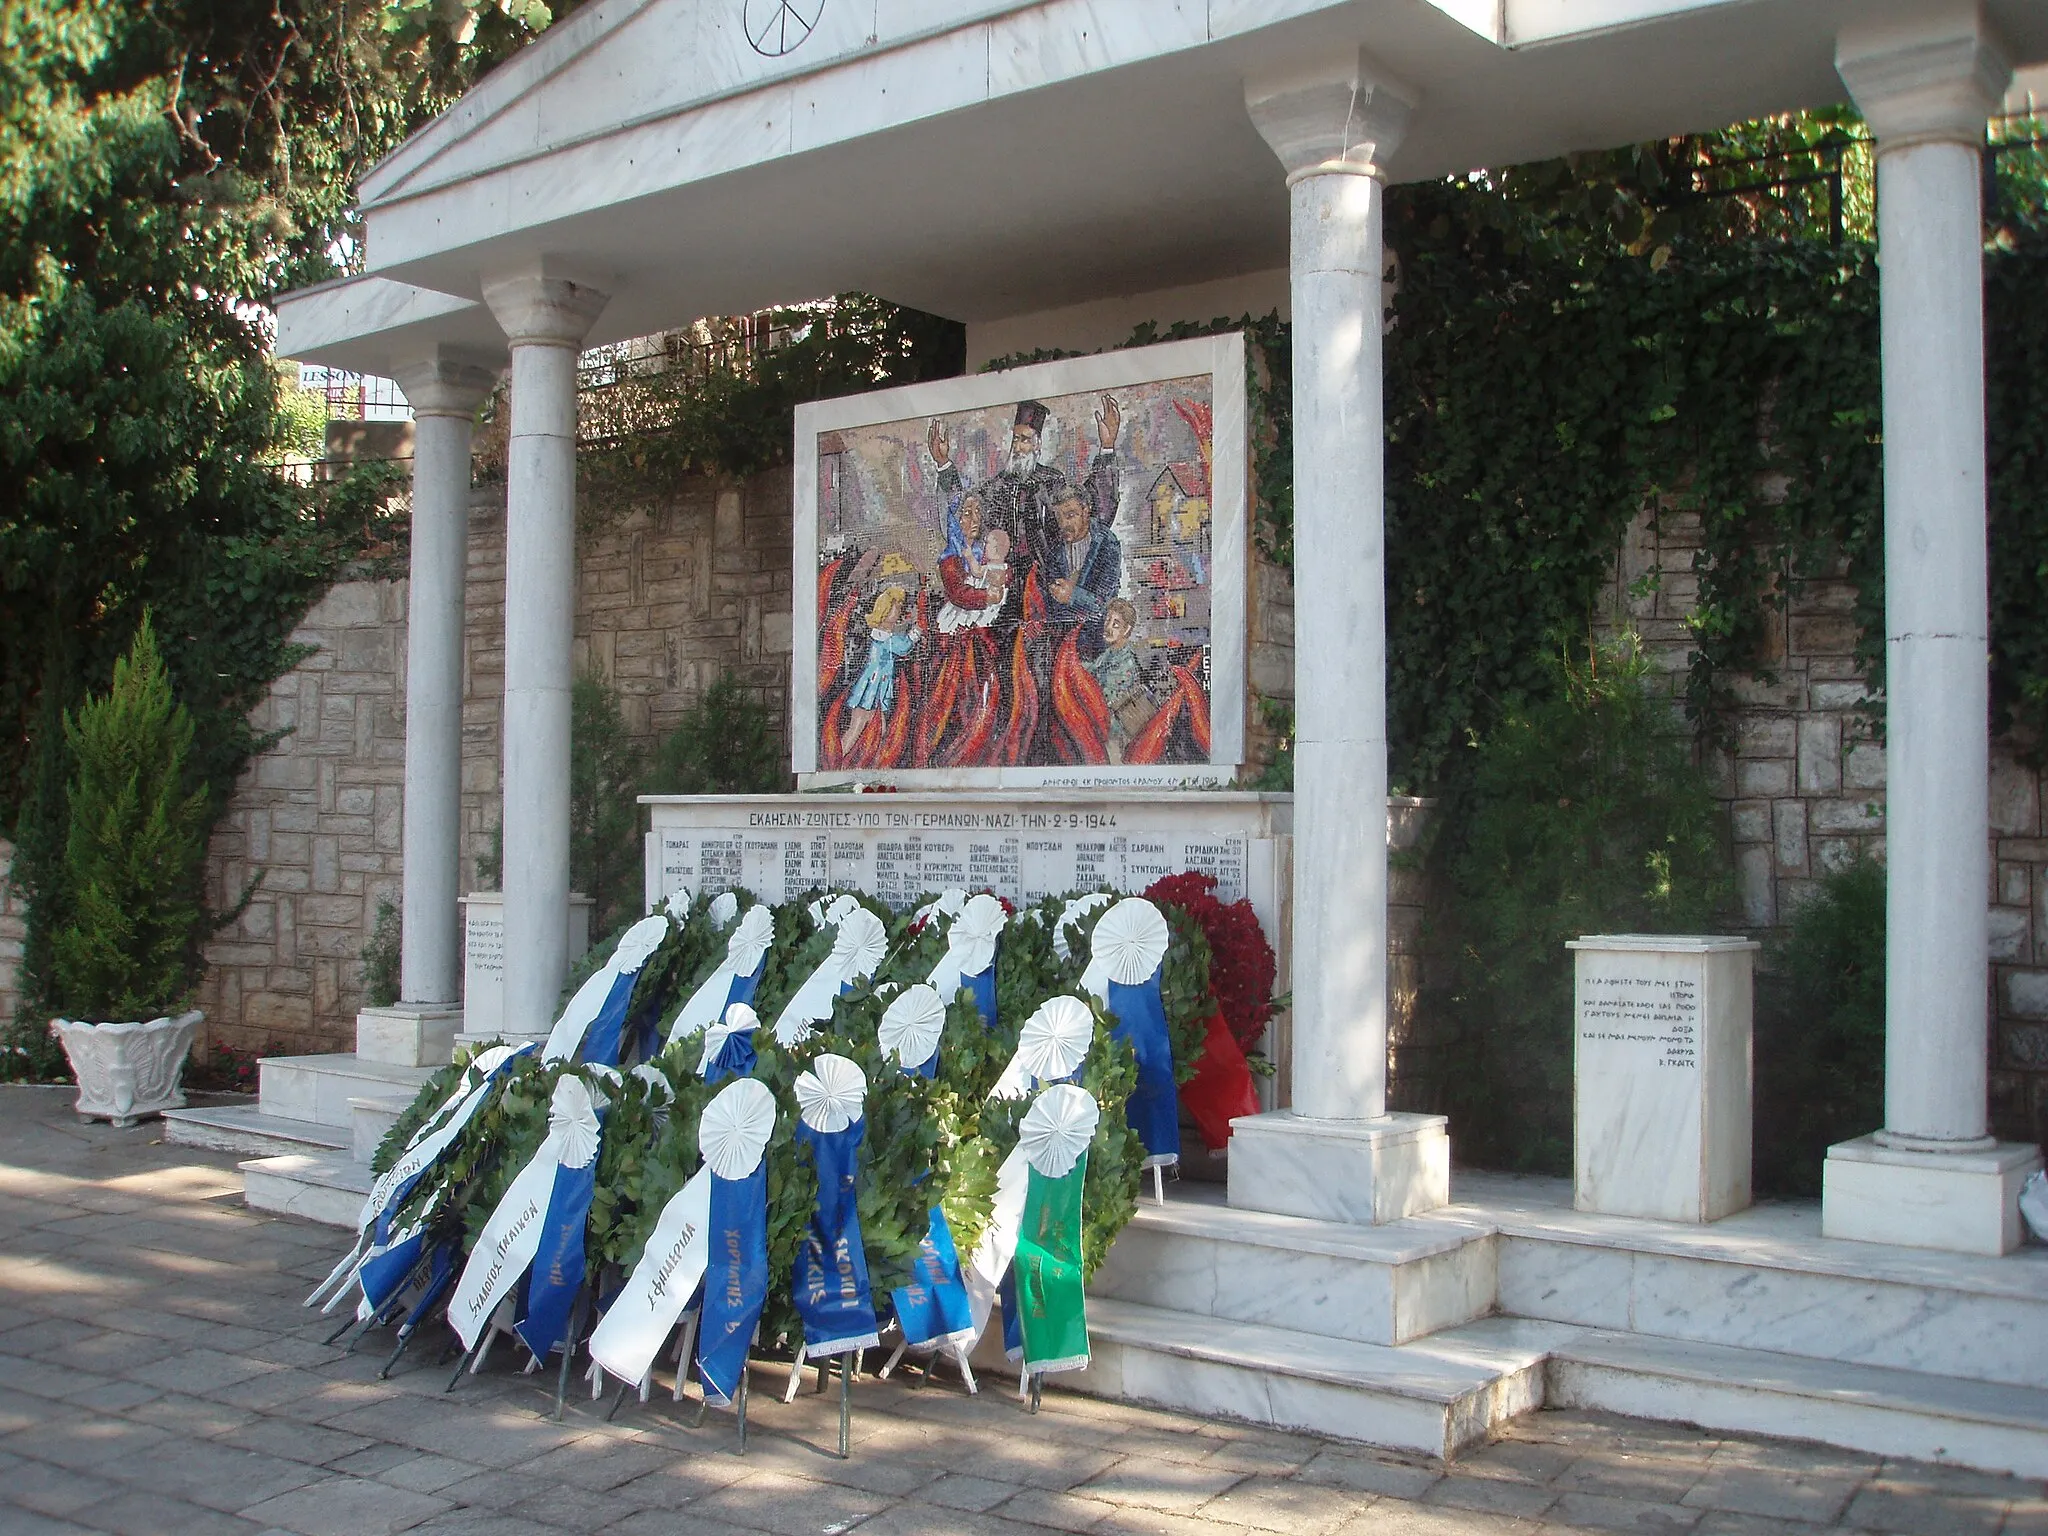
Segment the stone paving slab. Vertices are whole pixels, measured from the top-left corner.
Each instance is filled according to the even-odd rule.
[[[1583,1412],[1536,1413],[1452,1464],[1054,1392],[1033,1418],[999,1379],[971,1400],[949,1385],[858,1384],[852,1460],[836,1460],[834,1396],[778,1401],[787,1367],[758,1368],[749,1455],[737,1456],[729,1417],[713,1413],[699,1429],[664,1394],[610,1423],[581,1395],[559,1425],[550,1418],[552,1377],[521,1375],[507,1350],[449,1394],[432,1344],[385,1383],[375,1378],[389,1344],[375,1340],[355,1355],[321,1342],[333,1325],[298,1304],[339,1254],[334,1230],[245,1208],[232,1155],[163,1145],[160,1128],[77,1124],[65,1090],[0,1087],[0,1536],[93,1532],[161,1536],[372,1536],[400,1532],[518,1536],[605,1532],[629,1536],[1013,1536],[1548,1536],[1604,1531],[1703,1536],[1806,1536],[1850,1530],[1901,1536],[2048,1536],[2048,1484]]]

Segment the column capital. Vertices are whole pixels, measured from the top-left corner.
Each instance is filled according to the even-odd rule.
[[[1363,50],[1350,50],[1289,70],[1246,79],[1245,102],[1253,122],[1288,172],[1289,181],[1318,174],[1365,174],[1385,180],[1386,163],[1403,138],[1420,94],[1395,79]]]
[[[1878,154],[1932,141],[1980,145],[1988,117],[1997,110],[2012,77],[2010,55],[1974,0],[1957,1],[1879,16],[1847,26],[1838,36],[1835,69],[1876,136]]]
[[[393,369],[393,376],[417,417],[440,416],[470,418],[495,386],[506,363],[505,353],[437,345],[430,352],[401,361]]]
[[[551,274],[544,265],[539,269],[487,278],[483,286],[484,301],[512,346],[531,345],[580,346],[611,295],[579,279]]]

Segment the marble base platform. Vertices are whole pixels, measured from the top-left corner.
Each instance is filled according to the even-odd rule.
[[[1373,1121],[1335,1121],[1308,1118],[1283,1110],[1233,1120],[1227,1187],[1232,1208],[1364,1225],[1380,1225],[1439,1208],[1450,1199],[1450,1148],[1446,1116],[1396,1113]]]
[[[1493,1310],[1498,1289],[1492,1226],[1448,1216],[1369,1227],[1229,1208],[1209,1193],[1176,1187],[1164,1205],[1143,1202],[1089,1282],[1091,1295],[1240,1323],[1251,1323],[1375,1345],[1400,1345],[1485,1316]]]
[[[1872,1135],[1830,1147],[1823,1173],[1822,1230],[1826,1237],[1993,1256],[2012,1253],[2024,1238],[2017,1197],[2026,1177],[2042,1166],[2040,1151],[2033,1145],[2002,1143],[1987,1151],[1972,1153],[1923,1152],[1885,1146]]]
[[[461,1004],[400,1004],[389,1007],[365,1008],[358,1013],[356,1028],[356,1054],[359,1059],[409,1067],[437,1067],[450,1062],[457,1032],[464,1018]]]
[[[165,1111],[166,1139],[172,1143],[243,1152],[255,1156],[298,1154],[319,1158],[350,1155],[355,1148],[371,1148],[434,1071],[432,1064],[413,1065],[354,1054],[333,1054],[264,1058],[260,1064],[260,1094],[257,1104],[214,1105]]]
[[[1227,1323],[1171,1310],[1091,1297],[1088,1312],[1092,1358],[1088,1369],[1052,1378],[1058,1387],[1284,1429],[1299,1430],[1442,1458],[1482,1441],[1509,1419],[1543,1406],[1545,1358],[1575,1330],[1502,1318],[1487,1319],[1396,1349],[1266,1326]]]
[[[251,1160],[240,1164],[248,1204],[255,1208],[293,1216],[344,1229],[354,1229],[374,1181],[367,1165],[345,1152],[326,1154],[306,1152]],[[343,1246],[338,1236],[336,1257]]]

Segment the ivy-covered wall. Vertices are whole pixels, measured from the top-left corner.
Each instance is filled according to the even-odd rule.
[[[1869,688],[1859,662],[1858,587],[1844,574],[1828,574],[1802,584],[1784,606],[1762,614],[1762,657],[1769,674],[1743,673],[1726,680],[1735,704],[1725,740],[1702,750],[1718,797],[1726,807],[1740,901],[1736,921],[1756,934],[1780,927],[1816,890],[1818,879],[1862,857],[1883,858],[1886,759]],[[2048,779],[2009,736],[1993,739],[1989,788],[1992,885],[1989,895],[1991,1110],[1997,1133],[2008,1139],[2048,1142],[2048,822]],[[1704,542],[1699,516],[1693,512],[1645,509],[1631,522],[1605,587],[1603,629],[1632,631],[1654,659],[1661,688],[1681,712],[1700,615],[1692,561]]]

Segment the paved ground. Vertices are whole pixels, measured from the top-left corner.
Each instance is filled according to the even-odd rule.
[[[339,1252],[333,1230],[246,1211],[231,1158],[159,1145],[155,1128],[80,1127],[60,1090],[0,1088],[0,1533],[111,1532],[158,1536],[221,1532],[354,1536],[403,1530],[533,1536],[556,1532],[905,1536],[1044,1536],[1045,1531],[1210,1536],[1256,1531],[1345,1536],[1463,1533],[1497,1536],[1600,1530],[1766,1536],[1858,1529],[1928,1536],[2048,1536],[2048,1485],[1580,1413],[1543,1413],[1450,1467],[1322,1441],[1053,1394],[1035,1419],[1001,1390],[971,1401],[948,1389],[861,1383],[851,1461],[829,1456],[835,1422],[829,1400],[804,1397],[787,1409],[759,1390],[750,1454],[737,1457],[728,1419],[691,1432],[657,1407],[608,1427],[581,1404],[556,1425],[539,1380],[498,1367],[444,1397],[445,1368],[374,1380],[383,1350],[350,1356],[319,1342],[328,1328],[297,1303]]]

